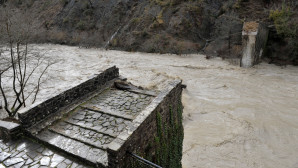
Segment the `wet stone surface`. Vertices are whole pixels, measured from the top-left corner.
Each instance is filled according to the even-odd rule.
[[[68,153],[69,154],[79,157],[82,159],[87,160],[93,163],[97,163],[98,162],[104,165],[106,164],[107,160],[107,153],[106,151],[89,145],[85,143],[56,133],[49,130],[45,130],[40,133],[37,136],[38,139],[47,142],[47,143],[56,147]]]
[[[72,123],[72,124],[91,129],[114,137],[118,135],[122,131],[130,124],[131,124],[131,121],[121,118],[98,112],[91,111],[86,109],[81,109],[76,112],[70,117],[66,119],[66,122]]]
[[[16,141],[12,141],[8,143],[4,143],[3,141],[0,141],[0,168],[13,167],[11,168],[32,167],[37,167],[35,168],[44,167],[59,167],[64,166],[62,167],[77,168],[82,168],[86,167],[76,162],[70,160],[56,153],[41,145],[26,139]]]
[[[110,143],[114,138],[110,136],[105,135],[92,130],[87,129],[74,125],[68,123],[61,121],[63,122],[60,122],[54,126],[49,129],[53,130],[53,131],[64,135],[78,140],[81,141],[91,144],[100,148],[106,149],[106,145]]]
[[[117,113],[122,114],[133,116],[135,116],[138,114],[152,101],[153,97],[151,96],[146,95],[142,94],[138,94],[127,91],[111,89],[106,91],[102,94],[94,98],[90,101],[88,102],[87,106],[91,107],[95,107],[100,109],[104,108],[112,111],[116,111]]]
[[[68,154],[86,161],[91,164],[106,167],[108,163],[107,147],[119,134],[133,125],[132,120],[152,101],[153,97],[140,93],[135,93],[127,91],[113,89],[109,89],[98,95],[92,98],[83,104],[79,105],[73,110],[69,112],[62,118],[56,120],[53,125],[48,126],[35,135],[36,138],[62,151],[67,155]],[[68,167],[72,161],[67,161],[61,162],[62,158],[56,156],[52,153],[40,151],[39,153],[34,150],[33,151],[30,158],[38,157],[38,165],[41,166],[48,167],[55,164],[58,167]],[[13,164],[17,164],[21,160],[12,160]],[[36,160],[32,159],[28,161],[32,164],[36,162]],[[10,157],[6,155],[0,156],[0,158]],[[43,155],[39,155],[40,152]]]

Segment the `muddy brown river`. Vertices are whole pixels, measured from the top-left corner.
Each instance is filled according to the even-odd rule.
[[[134,84],[156,89],[161,89],[170,80],[176,78],[182,79],[187,88],[183,93],[185,136],[183,150],[183,168],[289,168],[298,168],[298,67],[289,66],[281,67],[264,63],[248,69],[242,69],[218,58],[206,60],[204,56],[196,54],[190,55],[167,55],[140,53],[131,53],[119,51],[108,51],[100,49],[82,49],[75,47],[48,44],[46,45],[33,45],[34,50],[42,51],[48,56],[60,61],[49,69],[46,82],[42,86],[38,100],[42,101],[49,97],[75,85],[87,79],[101,69],[114,65],[120,68],[120,74],[125,77]]]

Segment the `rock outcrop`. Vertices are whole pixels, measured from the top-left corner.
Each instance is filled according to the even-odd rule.
[[[210,56],[219,56],[225,58],[237,58],[241,57],[241,46],[242,44],[241,35],[243,23],[247,21],[259,21],[267,23],[269,25],[274,25],[273,21],[269,19],[270,10],[275,10],[282,7],[282,0],[261,1],[257,0],[183,0],[108,0],[54,0],[50,1],[44,0],[7,0],[20,8],[26,9],[31,13],[39,20],[40,32],[35,38],[35,42],[46,42],[73,45],[77,45],[85,47],[101,47],[131,51],[137,51],[181,54],[202,52]],[[266,53],[268,60],[274,63],[283,62],[287,64],[297,64],[298,52],[289,48],[293,42],[287,38],[277,34],[272,31],[269,36],[268,50]],[[293,21],[297,21],[297,11],[298,4],[289,0],[285,4],[290,6],[294,12],[291,16]],[[294,41],[297,43],[297,35]]]

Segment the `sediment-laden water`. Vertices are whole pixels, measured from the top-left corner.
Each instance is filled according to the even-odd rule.
[[[33,45],[34,50],[42,51],[48,56],[60,61],[49,68],[46,76],[47,80],[42,86],[37,100],[42,101],[80,83],[105,68],[114,65],[120,68],[120,74],[135,84],[154,89],[161,89],[170,79],[181,78],[188,87],[183,93],[185,136],[183,154],[183,168],[227,168],[231,167],[252,168],[279,168],[283,167],[292,168],[298,168],[298,67],[289,66],[285,67],[280,67],[263,63],[253,68],[245,69],[232,65],[218,58],[208,60],[202,55],[168,55],[137,53],[131,53],[119,51],[109,51],[98,49],[82,49],[75,47],[56,45]]]

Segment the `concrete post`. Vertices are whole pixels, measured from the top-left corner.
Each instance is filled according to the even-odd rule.
[[[242,32],[243,40],[243,45],[244,45],[243,49],[243,53],[241,61],[241,67],[248,68],[248,67],[252,67],[254,64],[255,46],[256,42],[256,38],[257,32]]]
[[[248,22],[244,23],[242,34],[243,52],[241,60],[241,67],[248,68],[253,66],[259,62],[263,54],[264,49],[265,49],[268,37],[268,29],[262,24],[255,22]]]

